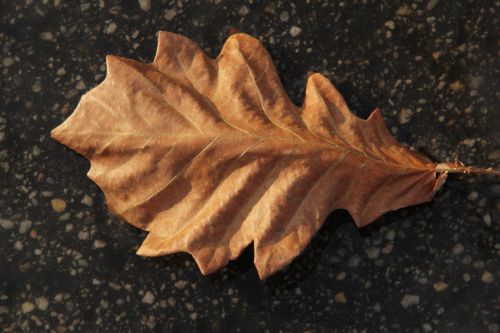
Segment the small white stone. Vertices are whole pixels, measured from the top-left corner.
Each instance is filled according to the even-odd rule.
[[[413,112],[411,109],[407,108],[402,108],[399,113],[399,121],[402,125],[403,124],[410,122]]]
[[[148,11],[150,10],[151,4],[150,0],[138,0],[140,8],[142,8],[140,9],[144,11]]]
[[[80,3],[80,8],[81,12],[84,12],[88,10],[91,6],[91,4],[89,3],[82,3],[81,5]]]
[[[41,92],[42,88],[41,82],[39,81],[35,81],[35,82],[32,86],[32,90],[34,93],[38,93]]]
[[[425,332],[429,332],[432,331],[432,326],[428,323],[424,323],[423,322],[422,327]]]
[[[399,7],[397,11],[396,10],[396,15],[401,16],[405,16],[409,15],[412,11],[407,5],[402,5],[404,6]]]
[[[117,24],[113,22],[111,22],[107,27],[105,31],[106,34],[112,34],[116,31],[117,27]]]
[[[430,11],[431,10],[437,5],[440,0],[431,0],[427,3],[426,8],[426,9]]]
[[[0,218],[0,226],[4,229],[9,230],[13,228],[14,227],[14,223],[12,221]]]
[[[104,241],[100,240],[99,241],[98,239],[94,241],[93,246],[97,249],[102,248],[106,246],[106,243]]]
[[[449,285],[446,283],[442,281],[440,281],[433,284],[433,288],[438,292],[439,292],[443,291],[447,289]]]
[[[482,276],[481,279],[481,281],[487,284],[489,284],[493,282],[494,281],[494,277],[493,274],[487,271],[485,271]]]
[[[19,250],[17,251],[22,251],[23,249],[23,243],[22,245],[21,241],[17,240],[14,244],[14,249]]]
[[[66,71],[64,67],[62,67],[60,68],[56,71],[56,74],[59,76],[64,76],[66,73]]]
[[[347,300],[346,296],[344,292],[340,292],[335,295],[334,300],[338,303],[346,303],[347,301]]]
[[[79,81],[78,81],[75,87],[76,89],[80,90],[84,90],[86,87],[85,83],[81,80]]]
[[[142,302],[146,304],[153,304],[155,302],[155,298],[154,294],[153,294],[149,291],[147,291],[142,299]]]
[[[41,152],[41,149],[36,145],[35,145],[32,150],[32,154],[35,156],[39,156]]]
[[[35,307],[33,303],[29,302],[24,302],[21,307],[22,313],[28,313],[34,310]]]
[[[54,40],[54,36],[53,36],[52,32],[41,32],[40,34],[40,38],[45,41],[52,41]]]
[[[78,238],[82,240],[87,240],[89,237],[89,232],[87,231],[80,231],[78,234]]]
[[[420,298],[420,297],[416,295],[407,294],[402,298],[401,303],[401,304],[404,308],[408,308],[410,306],[414,305],[419,304]]]
[[[492,220],[491,216],[489,215],[491,214],[487,214],[483,216],[483,221],[487,226],[491,226]]]
[[[301,34],[302,30],[301,28],[296,26],[292,26],[289,31],[290,35],[293,37],[295,37]]]
[[[466,146],[470,148],[470,147],[474,146],[474,145],[476,141],[474,138],[469,138],[462,141],[462,143]]]
[[[282,11],[284,12],[281,12],[279,17],[281,21],[286,22],[289,20],[289,13],[286,11]]]
[[[238,13],[239,13],[240,16],[244,16],[248,14],[250,11],[248,7],[244,5],[242,5],[239,9]]]
[[[474,191],[472,191],[472,193],[471,191],[467,197],[468,200],[472,201],[476,200],[479,196],[478,192]]]
[[[170,21],[177,15],[176,9],[170,9],[168,10],[167,10],[164,16],[165,20]]]
[[[386,21],[384,25],[388,28],[392,30],[396,29],[395,28],[395,23],[393,21],[389,20],[390,21]]]
[[[87,206],[91,206],[93,205],[93,201],[92,197],[91,197],[88,195],[86,193],[81,201],[81,203]]]
[[[2,62],[5,67],[9,67],[13,65],[15,62],[15,60],[13,58],[9,57],[5,58],[4,58]]]
[[[38,308],[43,311],[47,310],[49,304],[47,298],[43,297],[40,297],[36,299],[35,302]]]
[[[20,224],[18,232],[22,234],[26,233],[31,227],[32,223],[32,222],[28,220],[25,220],[20,223]]]
[[[66,203],[64,200],[57,198],[52,200],[51,201],[51,205],[54,211],[59,212],[59,213],[64,211],[66,208]]]
[[[176,282],[175,282],[174,286],[178,289],[184,289],[188,283],[188,282],[184,280],[180,280]]]

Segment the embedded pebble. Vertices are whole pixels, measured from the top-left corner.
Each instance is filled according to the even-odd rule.
[[[289,13],[287,11],[283,11],[281,12],[279,17],[282,22],[287,22],[289,19]]]
[[[336,294],[334,298],[337,303],[346,303],[347,301],[347,300],[346,296],[344,292],[340,292]]]
[[[90,198],[90,196],[86,194],[81,201],[81,203],[87,206],[92,206],[93,204],[93,200],[91,196]]]
[[[170,21],[177,15],[177,13],[176,9],[171,9],[167,10],[164,16],[165,20]]]
[[[365,251],[369,259],[375,259],[379,257],[380,252],[380,248],[372,247],[369,248],[365,250]]]
[[[413,11],[406,5],[402,5],[404,6],[399,7],[397,11],[396,10],[396,15],[401,16],[407,16]]]
[[[491,215],[489,214],[485,214],[483,217],[483,221],[487,226],[491,226],[492,220]]]
[[[146,12],[150,10],[151,6],[151,1],[149,0],[138,0],[140,8],[142,11],[146,11]]]
[[[18,251],[22,251],[24,247],[21,241],[17,240],[18,241],[15,241],[14,245],[14,249],[16,249]]]
[[[433,288],[438,292],[439,292],[443,291],[447,289],[449,285],[446,283],[442,281],[440,281],[433,284]]]
[[[58,199],[52,199],[51,201],[51,205],[54,211],[59,213],[63,212],[66,208],[66,203],[64,200],[60,199],[56,198]]]
[[[386,21],[384,25],[388,28],[392,30],[396,29],[395,28],[395,24],[394,22],[389,20],[390,21]]]
[[[25,220],[21,222],[19,227],[18,232],[22,234],[26,233],[31,227],[33,221]]]
[[[464,251],[464,246],[461,244],[456,244],[452,249],[452,251],[451,251],[453,255],[459,255],[463,253]]]
[[[79,231],[78,234],[78,238],[82,240],[87,240],[89,237],[89,233],[90,232],[82,230],[84,231]]]
[[[106,243],[104,241],[97,239],[96,239],[93,244],[93,246],[97,249],[98,249],[102,248],[106,246]]]
[[[35,309],[35,305],[33,303],[29,302],[24,302],[21,307],[22,313],[28,313],[34,310]]]
[[[117,27],[117,24],[113,22],[111,22],[106,28],[105,33],[108,34],[112,34],[116,31]]]
[[[147,291],[142,299],[142,302],[148,304],[153,304],[155,302],[155,298],[154,294],[149,291]]]
[[[481,279],[481,281],[487,284],[494,282],[494,278],[493,274],[488,271],[486,271],[482,274]]]
[[[12,221],[5,219],[0,218],[0,226],[4,229],[9,230],[13,228],[14,227],[14,223]]]
[[[174,284],[177,289],[184,289],[185,287],[188,283],[188,282],[184,280],[180,280],[176,282],[174,283],[176,284]]]
[[[431,0],[427,3],[426,8],[429,12],[430,11],[438,4],[440,0]]]
[[[239,8],[238,14],[239,13],[240,16],[246,16],[250,11],[247,6],[243,5]]]
[[[408,308],[410,306],[419,304],[420,301],[420,297],[418,295],[407,294],[402,298],[401,302],[401,304],[404,308]]]
[[[301,28],[296,26],[292,26],[289,31],[289,32],[292,37],[296,37],[301,34],[302,30]]]
[[[48,309],[48,305],[49,303],[46,297],[40,297],[35,300],[36,305],[40,310],[44,311]]]
[[[15,62],[15,60],[14,59],[10,57],[5,57],[7,58],[4,58],[2,62],[3,66],[8,67],[12,66]]]
[[[52,33],[53,32],[41,32],[40,34],[40,38],[45,41],[54,41],[54,37]]]
[[[455,81],[449,85],[450,89],[455,92],[457,92],[463,90],[465,86],[464,85],[462,82],[458,81]]]
[[[36,80],[32,86],[32,90],[34,93],[38,93],[42,91],[42,86],[40,81],[38,80]]]
[[[475,201],[479,196],[478,192],[474,191],[473,191],[468,194],[467,199],[471,201]]]
[[[410,122],[413,112],[411,109],[407,108],[402,108],[399,113],[399,121],[401,124],[405,124],[409,122]]]

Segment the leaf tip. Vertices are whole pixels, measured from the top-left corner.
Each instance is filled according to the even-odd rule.
[[[146,256],[148,256],[146,252],[148,252],[144,250],[143,246],[141,246],[136,252],[137,255],[145,257]]]
[[[62,135],[61,125],[51,130],[50,135],[52,139],[59,141],[61,141],[61,133]]]

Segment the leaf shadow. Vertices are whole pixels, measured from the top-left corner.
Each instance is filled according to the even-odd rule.
[[[326,248],[331,244],[331,237],[338,237],[339,229],[343,229],[342,234],[350,233],[350,238],[356,236],[357,230],[349,214],[346,210],[337,210],[329,215],[304,251],[292,261],[290,265],[263,281],[259,281],[258,275],[253,263],[254,254],[253,243],[246,247],[237,259],[229,262],[225,268],[215,272],[208,277],[212,284],[218,285],[225,281],[233,281],[248,277],[256,281],[256,283],[264,284],[272,289],[277,288],[288,288],[292,289],[298,284],[316,271],[318,266],[328,254]]]
[[[352,255],[359,254],[359,251],[363,251],[364,244],[363,239],[370,238],[379,233],[382,228],[422,213],[425,208],[432,207],[433,202],[416,205],[387,213],[369,225],[360,229],[357,228],[347,210],[339,209],[332,212],[327,218],[304,251],[290,263],[290,265],[263,281],[260,281],[253,263],[253,246],[249,245],[236,260],[229,262],[226,267],[208,276],[210,284],[221,287],[231,281],[245,280],[245,284],[255,285],[255,287],[266,286],[273,295],[284,290],[292,291],[313,275],[324,273],[324,265],[332,265],[329,261],[329,257],[337,252],[338,248],[347,247],[352,249]]]

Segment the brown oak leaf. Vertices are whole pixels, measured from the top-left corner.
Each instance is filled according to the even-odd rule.
[[[389,133],[378,109],[366,121],[353,115],[335,87],[321,74],[312,74],[307,82],[303,107],[293,104],[283,89],[270,57],[259,40],[238,32],[228,38],[220,54],[215,60],[208,58],[194,42],[177,34],[160,32],[155,60],[149,64],[114,56],[107,56],[107,76],[103,82],[83,96],[74,113],[51,133],[54,138],[83,155],[92,162],[88,175],[103,190],[110,210],[131,224],[149,232],[137,254],[145,256],[158,256],[181,251],[191,253],[204,275],[224,266],[253,241],[254,262],[260,277],[265,278],[284,267],[306,247],[329,213],[336,209],[347,209],[358,227],[367,225],[385,212],[431,200],[437,187],[443,183],[445,177],[436,178],[436,164],[424,156],[400,145]]]

